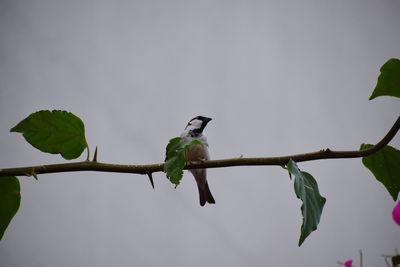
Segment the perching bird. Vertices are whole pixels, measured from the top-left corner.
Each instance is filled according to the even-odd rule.
[[[204,144],[194,144],[188,147],[186,151],[186,155],[187,161],[198,161],[196,162],[207,160],[209,159],[208,147],[207,138],[203,135],[203,131],[206,126],[211,119],[206,117],[198,116],[189,121],[189,122],[181,135],[181,138],[186,145],[196,139],[201,141]],[[215,201],[211,193],[207,182],[206,175],[206,169],[192,169],[188,171],[190,171],[193,175],[197,183],[199,192],[200,204],[202,206],[204,206],[206,202],[214,204]]]

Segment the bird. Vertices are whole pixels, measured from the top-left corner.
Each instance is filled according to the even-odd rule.
[[[199,140],[203,144],[193,144],[187,147],[185,153],[187,162],[195,162],[204,161],[209,159],[208,145],[206,136],[203,135],[203,131],[206,126],[212,119],[207,117],[201,116],[197,116],[189,121],[187,125],[184,130],[180,136],[184,144],[188,144],[195,140]],[[211,193],[207,180],[207,169],[190,169],[189,171],[191,172],[195,179],[198,187],[200,204],[203,207],[206,203],[215,204],[215,201]]]

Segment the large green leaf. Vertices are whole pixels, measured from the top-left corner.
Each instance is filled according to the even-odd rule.
[[[1,240],[7,227],[14,216],[19,209],[21,196],[20,195],[20,187],[18,179],[15,177],[12,176],[8,177],[0,177],[0,238]]]
[[[319,223],[323,208],[325,204],[326,199],[320,195],[317,182],[309,173],[300,170],[297,165],[293,160],[290,160],[287,165],[288,170],[290,175],[295,175],[294,184],[294,189],[297,197],[302,200],[303,204],[302,203],[301,209],[303,217],[303,222],[301,228],[301,233],[298,246],[300,246],[307,237],[312,231],[316,230]]]
[[[379,96],[385,96],[383,95],[391,96],[400,97],[400,59],[392,58],[385,63],[380,69],[381,73],[378,78],[377,84],[372,94],[369,99],[371,100]]]
[[[170,140],[166,148],[166,157],[164,165],[164,171],[169,179],[173,184],[178,185],[183,175],[183,169],[185,165],[186,161],[184,150],[185,146],[180,136]]]
[[[380,150],[378,152],[366,157],[362,157],[362,163],[372,172],[376,179],[382,183],[395,201],[397,200],[400,189],[400,151],[388,145],[387,145]],[[359,150],[364,150],[369,148],[374,145],[368,144],[362,144]]]
[[[185,167],[186,161],[185,149],[189,146],[193,144],[202,144],[200,140],[194,140],[190,143],[186,144],[183,141],[181,137],[175,137],[170,140],[166,148],[166,157],[164,165],[164,172],[166,173],[167,177],[171,182],[177,186],[180,182],[182,178],[183,174],[183,168]]]
[[[74,159],[80,156],[87,146],[87,143],[85,137],[85,130],[84,125],[80,118],[69,112],[55,110],[51,111],[44,110],[33,113],[23,120],[10,130],[12,132],[17,132],[22,133],[24,137],[31,145],[44,152],[55,154],[61,154],[64,159]]]

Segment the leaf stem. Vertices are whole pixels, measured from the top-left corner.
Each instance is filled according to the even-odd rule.
[[[88,144],[86,143],[87,154],[87,158],[86,161],[89,161],[90,159],[90,149]]]

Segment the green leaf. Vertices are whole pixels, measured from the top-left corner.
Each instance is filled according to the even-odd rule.
[[[301,209],[303,217],[303,222],[301,228],[301,233],[298,246],[299,244],[299,247],[312,231],[316,230],[319,223],[323,208],[325,204],[326,199],[320,195],[317,183],[313,176],[306,172],[300,170],[297,165],[293,160],[290,160],[287,165],[288,170],[290,174],[295,176],[294,185],[294,189],[297,197],[302,200],[303,204],[302,203]]]
[[[167,177],[171,182],[177,186],[182,178],[183,174],[183,169],[185,165],[186,161],[184,150],[185,146],[181,137],[177,137],[170,140],[166,148],[166,157],[164,165],[164,172],[166,173]]]
[[[399,266],[400,264],[400,255],[393,255],[395,256],[391,256],[392,266]]]
[[[44,152],[55,154],[61,154],[62,157],[66,159],[74,159],[79,157],[87,146],[87,143],[85,137],[85,130],[84,125],[80,118],[69,112],[55,110],[51,111],[44,110],[33,113],[23,120],[10,130],[12,132],[17,132],[22,133],[27,142],[36,148]]]
[[[203,143],[199,140],[194,139],[191,143],[185,144],[181,137],[175,137],[170,140],[166,148],[166,157],[164,165],[164,171],[167,177],[171,182],[177,186],[180,182],[182,178],[183,174],[183,168],[185,167],[186,161],[185,149],[189,146],[195,144],[201,144]]]
[[[0,238],[1,240],[7,227],[14,216],[19,209],[21,196],[20,195],[20,189],[19,180],[15,177],[12,176],[8,177],[0,177]]]
[[[366,168],[368,168],[372,172],[376,179],[382,183],[395,201],[397,200],[400,189],[400,151],[388,145],[387,145],[380,150],[378,152],[366,157],[362,157],[362,162]],[[363,144],[360,146],[360,150],[364,150],[369,148],[374,145],[368,144]]]
[[[385,63],[380,69],[381,73],[378,78],[377,84],[372,94],[369,99],[369,101],[379,96],[385,96],[383,95],[391,96],[400,97],[400,59],[392,58]]]

